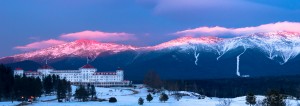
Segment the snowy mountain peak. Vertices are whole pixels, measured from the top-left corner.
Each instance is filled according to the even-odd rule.
[[[93,40],[81,39],[79,40],[74,41],[75,43],[80,44],[95,44],[100,42]]]
[[[152,48],[157,49],[161,49],[171,47],[186,45],[193,44],[213,44],[218,42],[222,40],[223,39],[211,36],[206,36],[208,37],[200,37],[196,38],[192,37],[185,37],[177,38],[177,39],[166,42],[152,47]]]
[[[35,51],[2,58],[0,60],[5,61],[8,59],[12,62],[16,62],[26,60],[37,60],[41,61],[46,58],[50,59],[54,59],[66,57],[90,57],[95,58],[101,54],[105,52],[114,53],[118,53],[123,51],[132,50],[138,51],[146,49],[147,51],[151,51],[167,49],[172,49],[177,50],[176,48],[180,49],[180,51],[184,52],[188,49],[194,51],[194,55],[196,59],[196,61],[200,51],[210,52],[218,55],[217,60],[230,51],[235,50],[240,47],[244,47],[244,50],[254,48],[264,53],[269,59],[278,61],[280,64],[284,64],[289,60],[294,58],[300,54],[300,33],[282,31],[278,31],[278,32],[258,33],[230,38],[221,38],[209,36],[205,37],[181,37],[155,46],[141,47],[135,47],[128,45],[124,45],[112,43],[102,43],[97,41],[84,39],[55,46]]]
[[[281,31],[277,31],[279,32],[275,32],[261,33],[256,33],[249,36],[259,36],[260,35],[261,36],[273,38],[277,38],[281,37],[288,38],[299,38],[300,37],[300,33],[296,32]]]
[[[45,59],[45,58],[50,59],[54,59],[58,58],[71,56],[84,57],[88,57],[95,58],[100,54],[104,52],[118,53],[119,52],[129,50],[134,50],[138,48],[129,45],[125,45],[110,43],[102,43],[92,40],[76,40],[76,41],[63,44],[47,48],[35,51],[22,54],[20,54],[8,57],[3,57],[6,58],[13,58],[14,61],[32,60]]]

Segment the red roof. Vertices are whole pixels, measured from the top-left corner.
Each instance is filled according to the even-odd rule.
[[[17,68],[14,70],[24,70],[21,68]]]
[[[85,65],[80,68],[94,68],[92,65],[88,64]]]
[[[43,65],[45,66],[40,67],[40,69],[52,69],[54,68],[48,65]]]

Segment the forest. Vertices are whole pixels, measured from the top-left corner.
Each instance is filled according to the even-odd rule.
[[[64,79],[60,79],[59,76],[51,75],[53,76],[45,76],[43,79],[31,77],[26,77],[26,75],[20,76],[14,76],[13,73],[12,69],[3,65],[0,65],[0,101],[12,101],[12,102],[16,100],[18,101],[22,101],[33,100],[38,97],[41,97],[42,94],[47,95],[55,95],[52,93],[56,94],[58,99],[66,98],[69,96],[73,96],[67,94],[71,94],[71,86],[70,82],[69,82]]]
[[[159,89],[161,88],[173,91],[189,91],[196,92],[203,95],[210,97],[232,98],[235,97],[244,96],[248,94],[248,93],[252,93],[256,95],[265,95],[270,91],[274,90],[279,91],[280,94],[283,94],[296,97],[299,98],[300,96],[300,75],[286,76],[279,76],[257,77],[241,78],[243,77],[236,78],[212,79],[190,80],[161,80],[161,79],[158,74],[153,71],[149,71],[145,76],[144,82],[143,83],[153,88],[157,88]]]

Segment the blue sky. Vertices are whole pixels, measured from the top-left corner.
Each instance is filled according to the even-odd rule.
[[[29,0],[23,1],[7,0],[0,3],[0,37],[1,41],[0,50],[1,50],[0,57],[26,52],[22,49],[17,48],[36,42],[47,41],[50,39],[59,41],[57,44],[61,42],[67,42],[78,39],[83,39],[86,35],[77,35],[80,34],[93,34],[98,37],[94,40],[105,42],[112,42],[140,46],[155,45],[181,36],[173,34],[177,32],[200,27],[211,27],[220,26],[226,28],[239,28],[255,26],[286,21],[295,23],[300,22],[300,0],[50,0],[46,1],[42,0]],[[69,35],[73,38],[62,37]],[[90,31],[89,33],[84,33]]]

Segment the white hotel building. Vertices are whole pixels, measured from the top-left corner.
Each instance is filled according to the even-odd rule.
[[[108,87],[113,86],[128,86],[133,82],[125,80],[124,79],[124,71],[121,69],[120,68],[118,69],[114,72],[97,72],[97,69],[92,66],[93,65],[87,64],[76,70],[56,70],[50,66],[48,65],[43,66],[36,71],[28,71],[24,72],[24,70],[20,68],[16,68],[14,71],[14,75],[18,75],[21,76],[25,75],[28,77],[39,77],[42,79],[47,76],[50,75],[57,75],[61,78],[59,79],[64,79],[64,78],[68,81],[69,81],[74,85],[84,85],[91,84],[97,86],[104,86]]]

